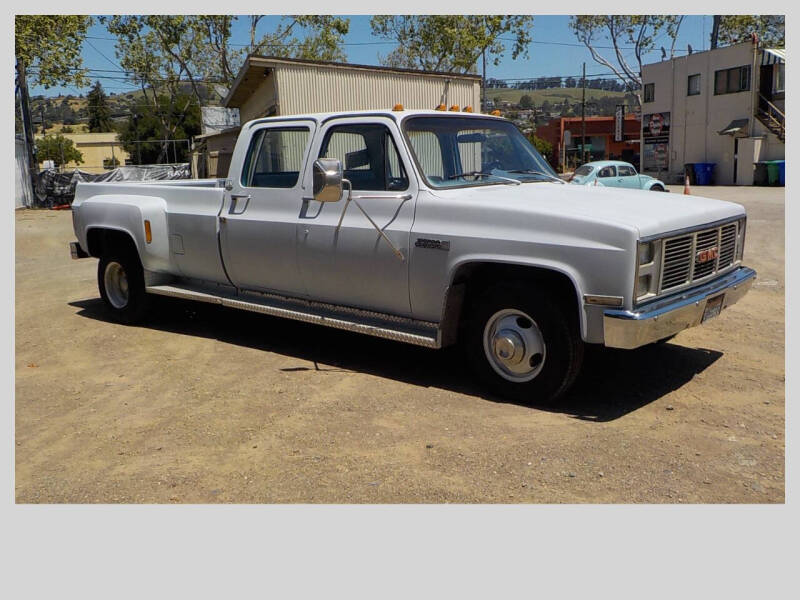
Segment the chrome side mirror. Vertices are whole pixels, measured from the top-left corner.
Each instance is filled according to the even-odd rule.
[[[343,192],[343,175],[342,164],[338,159],[330,158],[320,158],[315,161],[313,165],[313,196],[316,201],[323,202],[336,202],[340,200]]]

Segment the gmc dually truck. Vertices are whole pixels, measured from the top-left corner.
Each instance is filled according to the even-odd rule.
[[[70,244],[73,258],[97,257],[99,292],[115,319],[128,324],[141,319],[152,294],[195,300],[328,326],[433,348],[461,344],[470,369],[497,394],[530,403],[552,402],[564,394],[579,372],[586,343],[629,349],[660,341],[709,319],[740,299],[752,285],[756,272],[742,265],[746,218],[742,205],[699,197],[565,184],[513,124],[499,117],[467,112],[396,110],[315,114],[254,120],[241,127],[227,179],[161,183],[79,183],[72,211],[77,242]]]

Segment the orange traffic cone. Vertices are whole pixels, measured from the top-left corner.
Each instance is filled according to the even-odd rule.
[[[689,195],[691,194],[690,189],[690,179],[688,173],[685,177],[685,184],[683,194],[685,195]]]

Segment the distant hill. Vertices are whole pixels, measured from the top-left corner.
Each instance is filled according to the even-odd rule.
[[[41,114],[43,109],[48,127],[47,131],[58,132],[65,125],[73,128],[76,133],[85,130],[85,124],[88,120],[87,99],[85,94],[80,96],[70,95],[46,96],[31,96],[31,115],[35,128],[41,123]],[[126,119],[134,108],[147,103],[151,96],[146,99],[142,90],[134,90],[123,93],[107,93],[112,120],[119,121]],[[186,94],[191,92],[191,84],[185,83],[186,89],[181,88]]]
[[[582,88],[552,88],[531,90],[500,88],[486,88],[486,98],[493,100],[497,98],[517,104],[523,95],[529,95],[532,99],[535,106],[539,107],[546,100],[552,103],[563,103],[565,99],[572,103],[581,101],[582,93]],[[612,98],[623,99],[626,93],[586,88],[586,100],[595,100],[603,98]]]

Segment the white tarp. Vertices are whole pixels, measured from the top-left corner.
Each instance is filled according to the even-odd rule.
[[[24,141],[15,137],[15,208],[31,207],[33,203],[33,194],[29,170],[27,164],[27,158]]]

